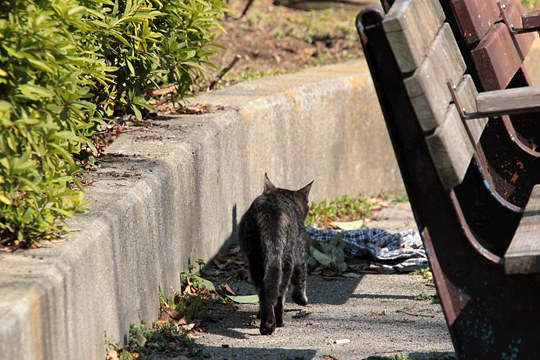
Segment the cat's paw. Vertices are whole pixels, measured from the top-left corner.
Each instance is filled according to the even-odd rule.
[[[263,335],[270,335],[275,331],[276,325],[275,323],[267,324],[269,323],[261,323],[260,328],[260,333]]]
[[[293,290],[291,295],[293,302],[297,303],[296,304],[304,306],[308,304],[308,300],[307,296],[304,291],[297,290]]]

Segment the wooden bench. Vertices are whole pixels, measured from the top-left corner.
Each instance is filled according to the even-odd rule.
[[[470,359],[499,358],[535,358],[540,332],[540,184],[540,155],[536,145],[540,143],[540,87],[530,86],[522,64],[536,35],[540,14],[524,12],[519,0],[509,0],[501,3],[491,0],[400,0],[383,2],[387,15],[374,8],[363,10],[357,18],[357,27],[405,184],[428,254],[436,284],[458,357]]]

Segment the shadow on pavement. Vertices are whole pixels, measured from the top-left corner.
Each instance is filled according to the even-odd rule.
[[[414,300],[418,296],[414,295],[408,295],[386,294],[367,294],[363,293],[365,294],[352,294],[351,297],[352,297],[360,299],[375,299],[390,300],[403,299],[410,300]]]
[[[209,313],[209,315],[212,320],[212,324],[208,324],[207,331],[210,333],[218,334],[224,337],[236,339],[249,339],[251,336],[247,330],[254,328],[254,324],[255,316],[259,305],[251,305],[248,307],[253,309],[249,309],[245,310],[225,305],[221,305],[213,308]]]
[[[312,359],[316,358],[316,350],[308,349],[299,349],[267,348],[233,347],[226,348],[228,347],[204,346],[204,353],[212,359],[251,360],[261,359],[268,360],[281,360]]]
[[[413,360],[454,360],[456,359],[455,354],[454,352],[414,352],[408,354],[408,359]]]
[[[345,304],[347,300],[354,296],[362,296],[361,294],[353,294],[364,276],[360,274],[358,278],[339,278],[325,279],[315,276],[309,276],[307,288],[307,293],[310,304],[321,304],[338,305]]]

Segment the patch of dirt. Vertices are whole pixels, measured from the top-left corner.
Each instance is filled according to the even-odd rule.
[[[227,86],[242,81],[273,75],[297,71],[309,67],[342,62],[363,57],[363,55],[354,24],[356,15],[361,8],[369,4],[379,4],[374,0],[369,0],[354,6],[343,7],[337,3],[329,8],[321,10],[302,10],[269,4],[268,1],[254,1],[244,17],[239,17],[248,2],[244,1],[231,3],[229,13],[223,24],[226,33],[219,38],[218,43],[225,47],[210,59],[218,67],[210,80],[215,79],[222,70],[235,61],[236,57],[240,58],[218,83],[217,87]]]

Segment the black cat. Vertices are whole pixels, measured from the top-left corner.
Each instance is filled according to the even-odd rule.
[[[306,294],[306,268],[305,245],[306,234],[304,224],[308,211],[308,195],[313,181],[301,189],[294,191],[275,187],[265,173],[264,192],[254,200],[250,207],[242,217],[239,226],[239,235],[240,245],[248,263],[252,281],[258,294],[260,306],[259,315],[261,319],[260,334],[269,335],[273,333],[276,327],[283,327],[283,313],[284,299],[290,283],[292,284],[292,300],[298,305],[306,305],[308,301]]]

